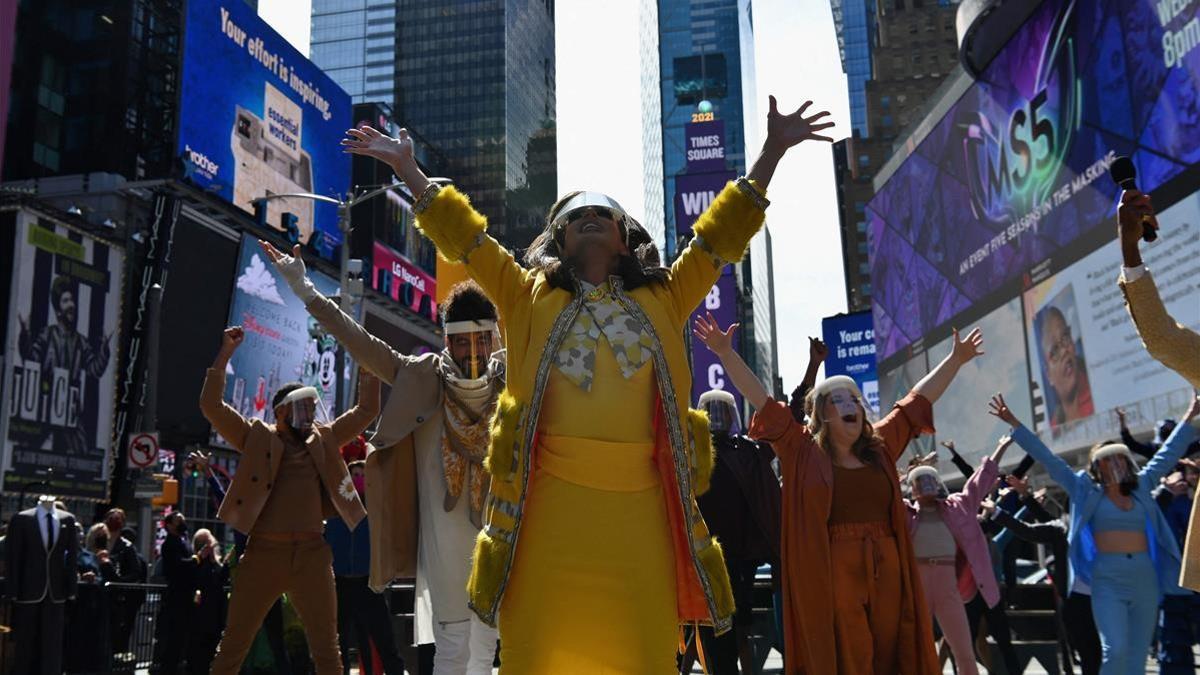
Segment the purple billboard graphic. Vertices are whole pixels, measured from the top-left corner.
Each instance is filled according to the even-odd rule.
[[[693,375],[692,398],[693,404],[703,392],[713,389],[729,391],[735,396],[739,413],[742,409],[742,394],[733,387],[719,358],[714,354],[697,338],[691,335],[693,355]],[[738,314],[736,280],[732,266],[726,266],[721,276],[692,316],[689,326],[689,333],[696,318],[710,312],[721,328],[726,329],[737,320]],[[740,340],[740,331],[734,335],[733,349],[737,350]]]
[[[708,207],[729,181],[733,180],[736,176],[733,172],[724,171],[716,173],[678,175],[675,180],[676,190],[674,200],[676,235],[690,240],[693,225],[698,218]]]
[[[703,122],[685,124],[686,166],[689,174],[726,171],[725,150],[725,132],[723,119]]]
[[[1118,191],[1106,172],[1117,155],[1129,155],[1137,165],[1140,189],[1150,192],[1200,163],[1200,114],[1196,114],[1200,77],[1200,49],[1181,49],[1200,9],[1198,3],[1156,3],[1149,0],[1046,0],[974,83],[942,118],[870,201],[866,212],[878,359],[887,360],[936,329],[948,327],[960,314],[1007,284],[1014,285],[1046,260],[1075,250],[1072,246],[1112,224]]]

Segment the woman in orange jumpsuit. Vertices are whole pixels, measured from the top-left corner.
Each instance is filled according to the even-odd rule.
[[[817,385],[806,399],[809,425],[796,423],[786,403],[775,401],[731,347],[732,326],[724,333],[710,318],[697,324],[695,333],[720,357],[732,381],[757,411],[751,423],[750,437],[771,442],[780,460],[783,483],[782,551],[786,674],[931,675],[942,672],[934,651],[930,613],[926,607],[907,526],[896,463],[907,444],[921,433],[933,431],[932,405],[946,389],[962,365],[981,354],[982,337],[978,327],[960,341],[956,330],[953,351],[873,426],[868,422],[856,382],[845,376],[832,377]]]

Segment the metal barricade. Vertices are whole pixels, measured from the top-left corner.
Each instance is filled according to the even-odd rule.
[[[110,631],[112,646],[108,672],[129,673],[149,668],[153,660],[157,618],[166,586],[162,584],[144,583],[119,583],[112,582],[104,584],[110,610]]]

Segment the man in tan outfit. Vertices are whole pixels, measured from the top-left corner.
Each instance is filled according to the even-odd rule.
[[[276,425],[245,419],[223,401],[227,363],[245,336],[241,327],[226,328],[220,351],[207,374],[200,400],[201,410],[217,432],[242,454],[240,464],[218,513],[220,519],[248,536],[248,544],[237,570],[226,627],[210,672],[231,675],[237,673],[267,612],[279,596],[286,592],[301,617],[317,675],[341,675],[341,664],[336,631],[336,603],[331,551],[322,536],[324,518],[338,514],[352,530],[366,514],[339,449],[366,429],[380,411],[379,381],[367,373],[360,374],[358,404],[328,425],[316,423],[317,390],[296,383],[283,385],[273,397]]]

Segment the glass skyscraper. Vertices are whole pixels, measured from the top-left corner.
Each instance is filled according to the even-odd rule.
[[[351,93],[355,101],[382,101],[391,104],[398,123],[411,128],[448,159],[447,173],[490,221],[490,232],[511,249],[523,249],[542,228],[545,214],[557,196],[556,161],[554,39],[554,0],[484,0],[452,3],[441,0],[313,0],[313,60]]]
[[[740,175],[747,172],[746,147],[755,138],[758,125],[753,58],[753,20],[751,0],[658,0],[661,83],[664,215],[668,258],[674,258],[681,244],[675,218],[676,177],[687,173],[685,126],[692,122],[694,113],[711,111],[714,119],[724,121],[726,169]],[[769,233],[763,231],[751,241],[750,254],[737,267],[742,335],[741,355],[760,378],[773,385],[778,371]]]
[[[874,0],[830,0],[842,67],[847,79],[852,129],[865,139],[868,135],[866,83],[872,76],[872,22],[874,15]]]

